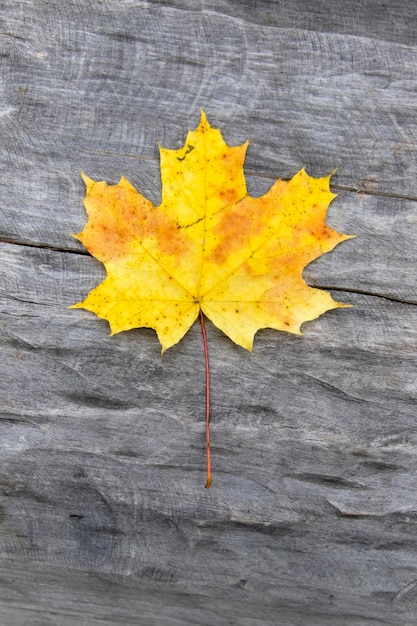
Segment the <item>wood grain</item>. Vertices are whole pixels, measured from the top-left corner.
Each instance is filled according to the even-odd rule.
[[[415,83],[417,79],[416,4],[411,0],[360,2],[242,0],[113,0],[18,2],[1,4],[0,165],[0,348],[0,622],[12,626],[68,625],[73,624],[250,626],[280,624],[291,626],[415,624],[417,611],[416,519],[417,505],[416,262],[417,228]],[[305,269],[305,280],[355,307],[329,313],[303,327],[302,337],[264,330],[257,335],[253,354],[241,350],[208,323],[213,390],[212,449],[214,482],[211,491],[204,490],[204,359],[198,325],[162,358],[153,330],[136,330],[109,338],[107,324],[84,311],[67,310],[103,277],[103,269],[69,233],[81,231],[85,220],[80,172],[115,183],[122,173],[156,204],[161,196],[157,144],[177,149],[183,142],[187,129],[197,126],[200,106],[231,145],[251,140],[245,168],[251,195],[263,194],[278,177],[288,178],[303,166],[316,177],[339,167],[331,182],[338,195],[330,207],[328,222],[340,231],[358,235]]]

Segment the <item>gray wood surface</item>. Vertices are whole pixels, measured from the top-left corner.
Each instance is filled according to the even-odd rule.
[[[416,371],[417,325],[417,147],[417,6],[415,1],[251,0],[18,0],[0,2],[0,348],[0,623],[9,626],[181,625],[235,626],[410,625],[417,623],[417,394]],[[116,182],[122,173],[155,203],[161,197],[157,142],[170,149],[182,146],[187,129],[197,126],[200,106],[232,146],[251,138],[245,169],[250,193],[263,194],[277,177],[288,178],[304,165],[310,174],[321,177],[337,166],[332,187],[339,195],[330,208],[328,222],[340,231],[358,235],[305,269],[309,284],[330,289],[336,299],[355,304],[353,309],[333,311],[304,326],[301,337],[266,330],[257,334],[253,354],[241,350],[208,323],[212,376],[212,425],[213,487],[205,491],[204,406],[204,358],[198,325],[162,357],[154,331],[138,329],[109,338],[107,324],[85,311],[67,310],[103,278],[104,270],[69,233],[80,231],[85,223],[81,170],[93,178]]]

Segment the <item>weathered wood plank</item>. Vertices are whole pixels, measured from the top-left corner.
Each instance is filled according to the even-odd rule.
[[[7,267],[9,293],[3,303],[2,351],[6,375],[2,382],[3,411],[2,460],[3,520],[1,550],[2,558],[21,558],[84,570],[118,573],[145,580],[153,570],[157,579],[180,592],[236,601],[235,590],[246,586],[269,605],[282,583],[314,589],[320,594],[339,593],[394,596],[417,575],[409,557],[414,534],[417,425],[415,421],[416,307],[374,297],[349,294],[357,306],[349,311],[337,311],[309,324],[304,338],[266,331],[259,335],[253,355],[240,350],[209,326],[213,379],[213,456],[215,488],[209,493],[204,490],[203,360],[198,327],[161,359],[154,333],[142,330],[106,338],[104,324],[83,312],[62,309],[63,303],[73,301],[82,272],[89,279],[90,260],[79,255],[18,247],[7,264],[11,246],[6,244],[2,267]],[[26,268],[42,267],[44,274],[38,281]]]
[[[417,201],[363,194],[354,194],[341,190],[337,199],[331,204],[328,215],[328,223],[341,232],[356,234],[356,239],[340,245],[329,255],[325,255],[305,269],[304,275],[308,283],[314,286],[322,286],[340,290],[361,291],[409,302],[417,302],[415,252],[417,248]],[[72,194],[74,206],[65,213],[56,211],[51,214],[43,231],[53,246],[60,246],[67,250],[85,253],[84,249],[69,233],[81,231],[86,221],[86,215],[81,203],[85,187],[79,183],[73,185],[77,192]],[[254,195],[259,195],[266,190],[265,179],[250,177],[249,190]],[[94,284],[93,280],[86,285],[80,284],[75,296],[77,302]],[[5,219],[10,233],[18,224],[17,216],[5,214]],[[96,260],[90,259],[90,266],[96,268],[96,281],[105,276]],[[39,226],[33,215],[26,224],[31,223],[30,230]],[[35,267],[29,271],[37,275],[39,270]],[[23,288],[31,289],[30,283]],[[349,301],[348,295],[344,298]]]
[[[115,159],[111,153],[157,158],[157,142],[173,147],[181,143],[186,127],[196,125],[199,106],[205,107],[213,123],[221,126],[231,144],[253,138],[247,161],[247,172],[288,177],[305,164],[311,173],[319,176],[339,166],[336,183],[349,188],[415,196],[416,148],[414,139],[417,130],[412,86],[417,78],[416,48],[374,38],[294,28],[269,28],[210,11],[183,11],[159,4],[120,2],[115,5],[97,5],[95,12],[89,3],[60,3],[48,1],[39,10],[28,5],[27,21],[11,6],[5,13],[6,25],[1,39],[5,86],[2,114],[2,177],[9,211],[7,220],[0,232],[4,236],[46,243],[63,246],[62,235],[72,223],[69,217],[79,201],[77,171],[82,168],[94,175],[100,161],[106,160],[106,178],[115,180],[122,171],[142,184],[136,159]],[[51,228],[51,207],[63,211],[64,229]],[[404,23],[417,8],[406,1],[398,19]],[[14,193],[17,171],[20,175],[19,194]],[[372,24],[373,9],[369,8],[369,20]],[[355,20],[353,9],[349,19]]]
[[[303,595],[284,581],[278,581],[275,595],[268,604],[260,601],[256,593],[247,592],[242,578],[236,590],[236,597],[214,598],[206,595],[175,592],[175,583],[168,586],[164,580],[164,573],[157,570],[150,571],[144,580],[116,575],[87,573],[32,563],[28,565],[6,561],[1,567],[0,572],[7,594],[0,597],[0,615],[9,626],[71,626],[75,623],[85,626],[97,626],[102,623],[123,626],[202,626],[240,624],[244,626],[271,626],[284,623],[296,626],[332,626],[336,622],[342,626],[361,626],[371,623],[409,625],[413,623],[415,608],[413,601],[398,598],[391,602],[390,596],[376,596],[366,600],[346,591],[336,597],[331,593],[324,593],[310,588]]]
[[[0,622],[13,626],[114,624],[289,625],[413,624],[416,612],[415,514],[417,509],[416,258],[417,231],[415,82],[417,78],[416,5],[413,0],[361,2],[242,0],[129,0],[94,2],[44,0],[37,4],[22,0],[1,7],[0,171],[0,348]],[[140,329],[109,338],[106,324],[86,312],[67,310],[101,279],[103,270],[69,234],[85,224],[79,169],[93,177],[115,183],[122,173],[156,204],[160,196],[157,143],[173,148],[182,145],[187,128],[197,126],[201,106],[231,145],[251,139],[246,166],[250,194],[262,194],[277,177],[290,177],[304,164],[311,175],[324,175],[338,166],[332,182],[339,196],[329,209],[329,223],[341,231],[359,235],[305,269],[307,282],[333,290],[334,298],[355,304],[353,309],[334,311],[305,326],[303,338],[264,330],[256,337],[254,353],[245,353],[209,324],[213,395],[212,445],[214,482],[211,491],[204,490],[204,363],[198,325],[162,358],[154,332]]]
[[[295,0],[291,3],[279,2],[275,0],[258,0],[254,3],[250,0],[242,0],[237,3],[233,0],[208,0],[197,3],[193,0],[164,0],[161,4],[183,11],[209,11],[242,21],[278,30],[295,27],[301,30],[359,36],[375,39],[393,41],[403,44],[413,45],[417,43],[417,36],[413,25],[417,12],[414,3],[401,0],[393,0],[388,4],[382,0],[374,0],[370,3],[365,3],[355,0],[347,5],[325,0]]]
[[[94,626],[105,623],[127,626],[210,626],[215,623],[224,626],[232,624],[271,626],[284,623],[296,626],[333,626],[336,622],[342,626],[362,626],[369,623],[411,625],[415,616],[415,601],[410,597],[406,599],[406,589],[403,597],[393,598],[376,594],[367,600],[346,591],[337,596],[309,588],[305,594],[297,593],[297,589],[284,581],[278,581],[275,595],[268,604],[260,601],[256,593],[248,593],[242,580],[236,591],[236,598],[215,598],[200,594],[187,594],[175,593],[175,584],[168,588],[157,571],[149,572],[147,580],[104,574],[87,573],[36,564],[24,565],[6,561],[0,571],[8,593],[0,598],[0,614],[9,626],[19,626],[23,623],[27,626],[73,626],[74,622],[87,626]]]

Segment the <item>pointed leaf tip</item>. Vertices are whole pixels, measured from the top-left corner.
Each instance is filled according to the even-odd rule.
[[[86,191],[88,195],[88,193],[94,184],[95,181],[87,176],[83,171],[80,171],[80,174],[83,180],[86,187]]]
[[[200,121],[196,129],[196,131],[206,128],[207,129],[209,129],[213,128],[207,118],[206,114],[204,110],[200,108]]]

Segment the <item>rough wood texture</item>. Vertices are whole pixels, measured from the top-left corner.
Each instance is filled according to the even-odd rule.
[[[417,609],[417,385],[415,377],[417,339],[416,274],[417,226],[416,156],[417,6],[414,0],[347,2],[328,0],[113,0],[17,0],[0,3],[1,258],[0,623],[8,626],[71,625],[215,626],[416,624]],[[307,269],[308,282],[331,289],[337,299],[353,303],[354,309],[334,311],[305,326],[303,338],[265,330],[257,336],[253,354],[245,353],[209,325],[213,391],[212,446],[214,481],[211,491],[204,490],[204,362],[198,325],[162,358],[154,332],[141,329],[109,338],[106,324],[86,312],[67,310],[103,277],[103,269],[70,235],[84,225],[80,168],[91,177],[116,182],[121,173],[156,203],[160,195],[157,142],[172,148],[182,145],[186,130],[197,125],[201,106],[231,145],[251,139],[246,167],[251,194],[263,193],[276,177],[291,177],[303,164],[312,175],[325,175],[338,165],[332,186],[340,195],[330,208],[329,223],[342,231],[359,235]]]

